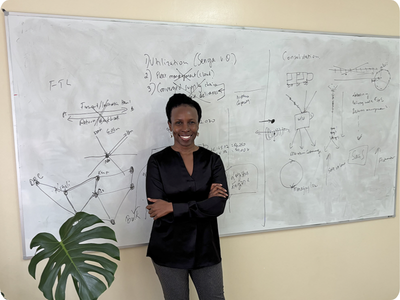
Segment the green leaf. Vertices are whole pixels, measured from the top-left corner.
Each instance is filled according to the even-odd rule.
[[[44,259],[48,259],[47,263],[40,278],[39,287],[46,299],[51,300],[64,300],[67,278],[71,276],[77,293],[80,300],[96,300],[107,288],[103,281],[93,274],[95,273],[100,275],[106,280],[108,287],[112,284],[115,272],[117,268],[117,264],[104,257],[87,253],[88,252],[98,252],[103,253],[119,261],[119,249],[115,246],[109,243],[97,244],[87,242],[93,239],[106,239],[116,241],[115,233],[112,229],[106,226],[99,226],[91,229],[87,229],[99,223],[104,223],[98,217],[82,212],[78,212],[77,214],[66,221],[59,230],[61,241],[59,241],[52,235],[48,233],[40,233],[35,236],[31,242],[30,248],[38,247],[35,256],[32,258],[28,268],[30,275],[35,278],[37,264]],[[58,281],[53,298],[53,288],[58,277]]]

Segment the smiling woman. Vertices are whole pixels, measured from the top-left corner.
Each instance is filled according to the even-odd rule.
[[[172,110],[171,118],[171,122],[168,122],[170,130],[174,138],[174,145],[171,147],[176,151],[186,153],[195,151],[199,148],[194,143],[195,138],[198,136],[199,122],[198,115],[196,109],[187,105],[182,105],[177,107]]]
[[[201,109],[199,104],[184,94],[176,94],[169,99],[166,110],[169,128],[174,139],[174,144],[157,153],[153,154],[149,159],[147,168],[146,187],[149,204],[147,208],[150,215],[154,221],[147,254],[153,261],[154,266],[162,286],[165,299],[189,299],[188,275],[190,275],[195,285],[200,299],[224,299],[220,248],[217,217],[223,213],[228,196],[227,183],[224,167],[220,156],[195,144],[201,118]]]

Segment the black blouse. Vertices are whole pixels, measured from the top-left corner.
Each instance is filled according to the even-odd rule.
[[[193,172],[191,177],[179,152],[174,151],[170,146],[154,154],[149,158],[147,167],[146,184],[147,198],[162,199],[173,203],[173,212],[154,221],[148,247],[147,256],[151,257],[156,264],[169,267],[185,269],[195,269],[215,265],[221,261],[219,237],[217,221],[217,217],[223,213],[227,199],[222,197],[214,197],[208,198],[209,191],[212,183],[221,183],[226,190],[228,190],[224,166],[220,156],[202,147],[193,153]]]

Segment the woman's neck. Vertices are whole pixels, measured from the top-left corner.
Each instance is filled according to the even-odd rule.
[[[171,147],[173,150],[182,154],[190,154],[198,150],[199,148],[198,146],[194,144],[190,146],[186,147],[181,147],[183,146],[175,144],[172,146]]]

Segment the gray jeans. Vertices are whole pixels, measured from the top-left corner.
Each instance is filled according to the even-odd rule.
[[[155,269],[161,284],[165,300],[189,300],[189,274],[193,282],[200,300],[224,300],[223,277],[221,263],[213,266],[192,270],[171,268],[158,265],[153,262]]]

